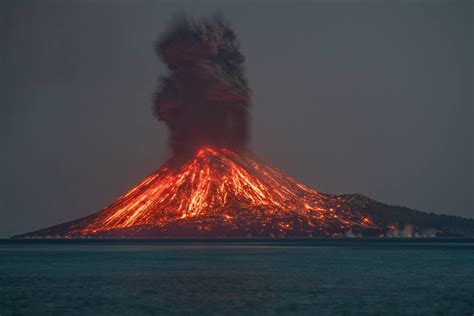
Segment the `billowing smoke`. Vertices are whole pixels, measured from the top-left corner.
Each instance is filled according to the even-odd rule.
[[[188,151],[202,145],[221,146],[230,147],[237,150],[244,147],[248,139],[248,109],[250,93],[243,71],[244,56],[239,49],[239,43],[229,23],[221,15],[197,20],[183,16],[176,19],[174,23],[160,38],[156,44],[156,50],[159,57],[167,66],[169,70],[168,74],[161,79],[161,83],[154,100],[154,111],[159,120],[165,121],[171,133],[170,143],[175,152]]]

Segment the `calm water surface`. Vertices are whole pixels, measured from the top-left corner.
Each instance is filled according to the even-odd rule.
[[[345,239],[261,240],[240,239],[236,240],[120,240],[38,241],[6,240],[0,241],[0,315],[94,315],[98,314],[141,315],[195,314],[199,315],[228,314],[235,315],[297,314],[308,315],[383,315],[474,315],[474,239],[424,240],[349,240]]]

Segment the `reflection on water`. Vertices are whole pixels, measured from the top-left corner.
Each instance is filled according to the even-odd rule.
[[[272,314],[276,313],[327,314],[377,313],[392,314],[436,314],[469,315],[474,313],[474,239],[432,240],[345,240],[305,239],[301,240],[165,240],[0,241],[0,315],[19,314],[174,314]]]

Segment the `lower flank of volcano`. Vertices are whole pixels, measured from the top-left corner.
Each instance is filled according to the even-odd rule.
[[[380,237],[394,235],[420,236],[453,233],[437,226],[425,227],[410,222],[414,215],[438,216],[406,209],[404,218],[393,218],[393,208],[360,195],[332,195],[319,193],[302,185],[278,170],[259,160],[249,152],[238,152],[223,148],[205,147],[187,156],[176,156],[108,206],[98,212],[84,218],[15,237],[61,237],[66,238],[89,237],[294,237],[323,236],[373,236]]]

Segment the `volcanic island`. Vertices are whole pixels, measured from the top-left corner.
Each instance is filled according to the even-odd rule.
[[[332,195],[318,192],[298,182],[255,156],[248,148],[249,132],[248,124],[251,93],[244,74],[244,57],[240,50],[236,35],[229,22],[220,16],[196,20],[189,17],[177,18],[155,43],[157,55],[168,67],[168,74],[162,78],[154,99],[154,114],[160,120],[165,122],[169,130],[173,156],[158,169],[102,210],[83,218],[13,237],[18,238],[158,237],[409,237],[474,236],[474,220],[459,217],[422,212],[378,202],[359,194]]]

